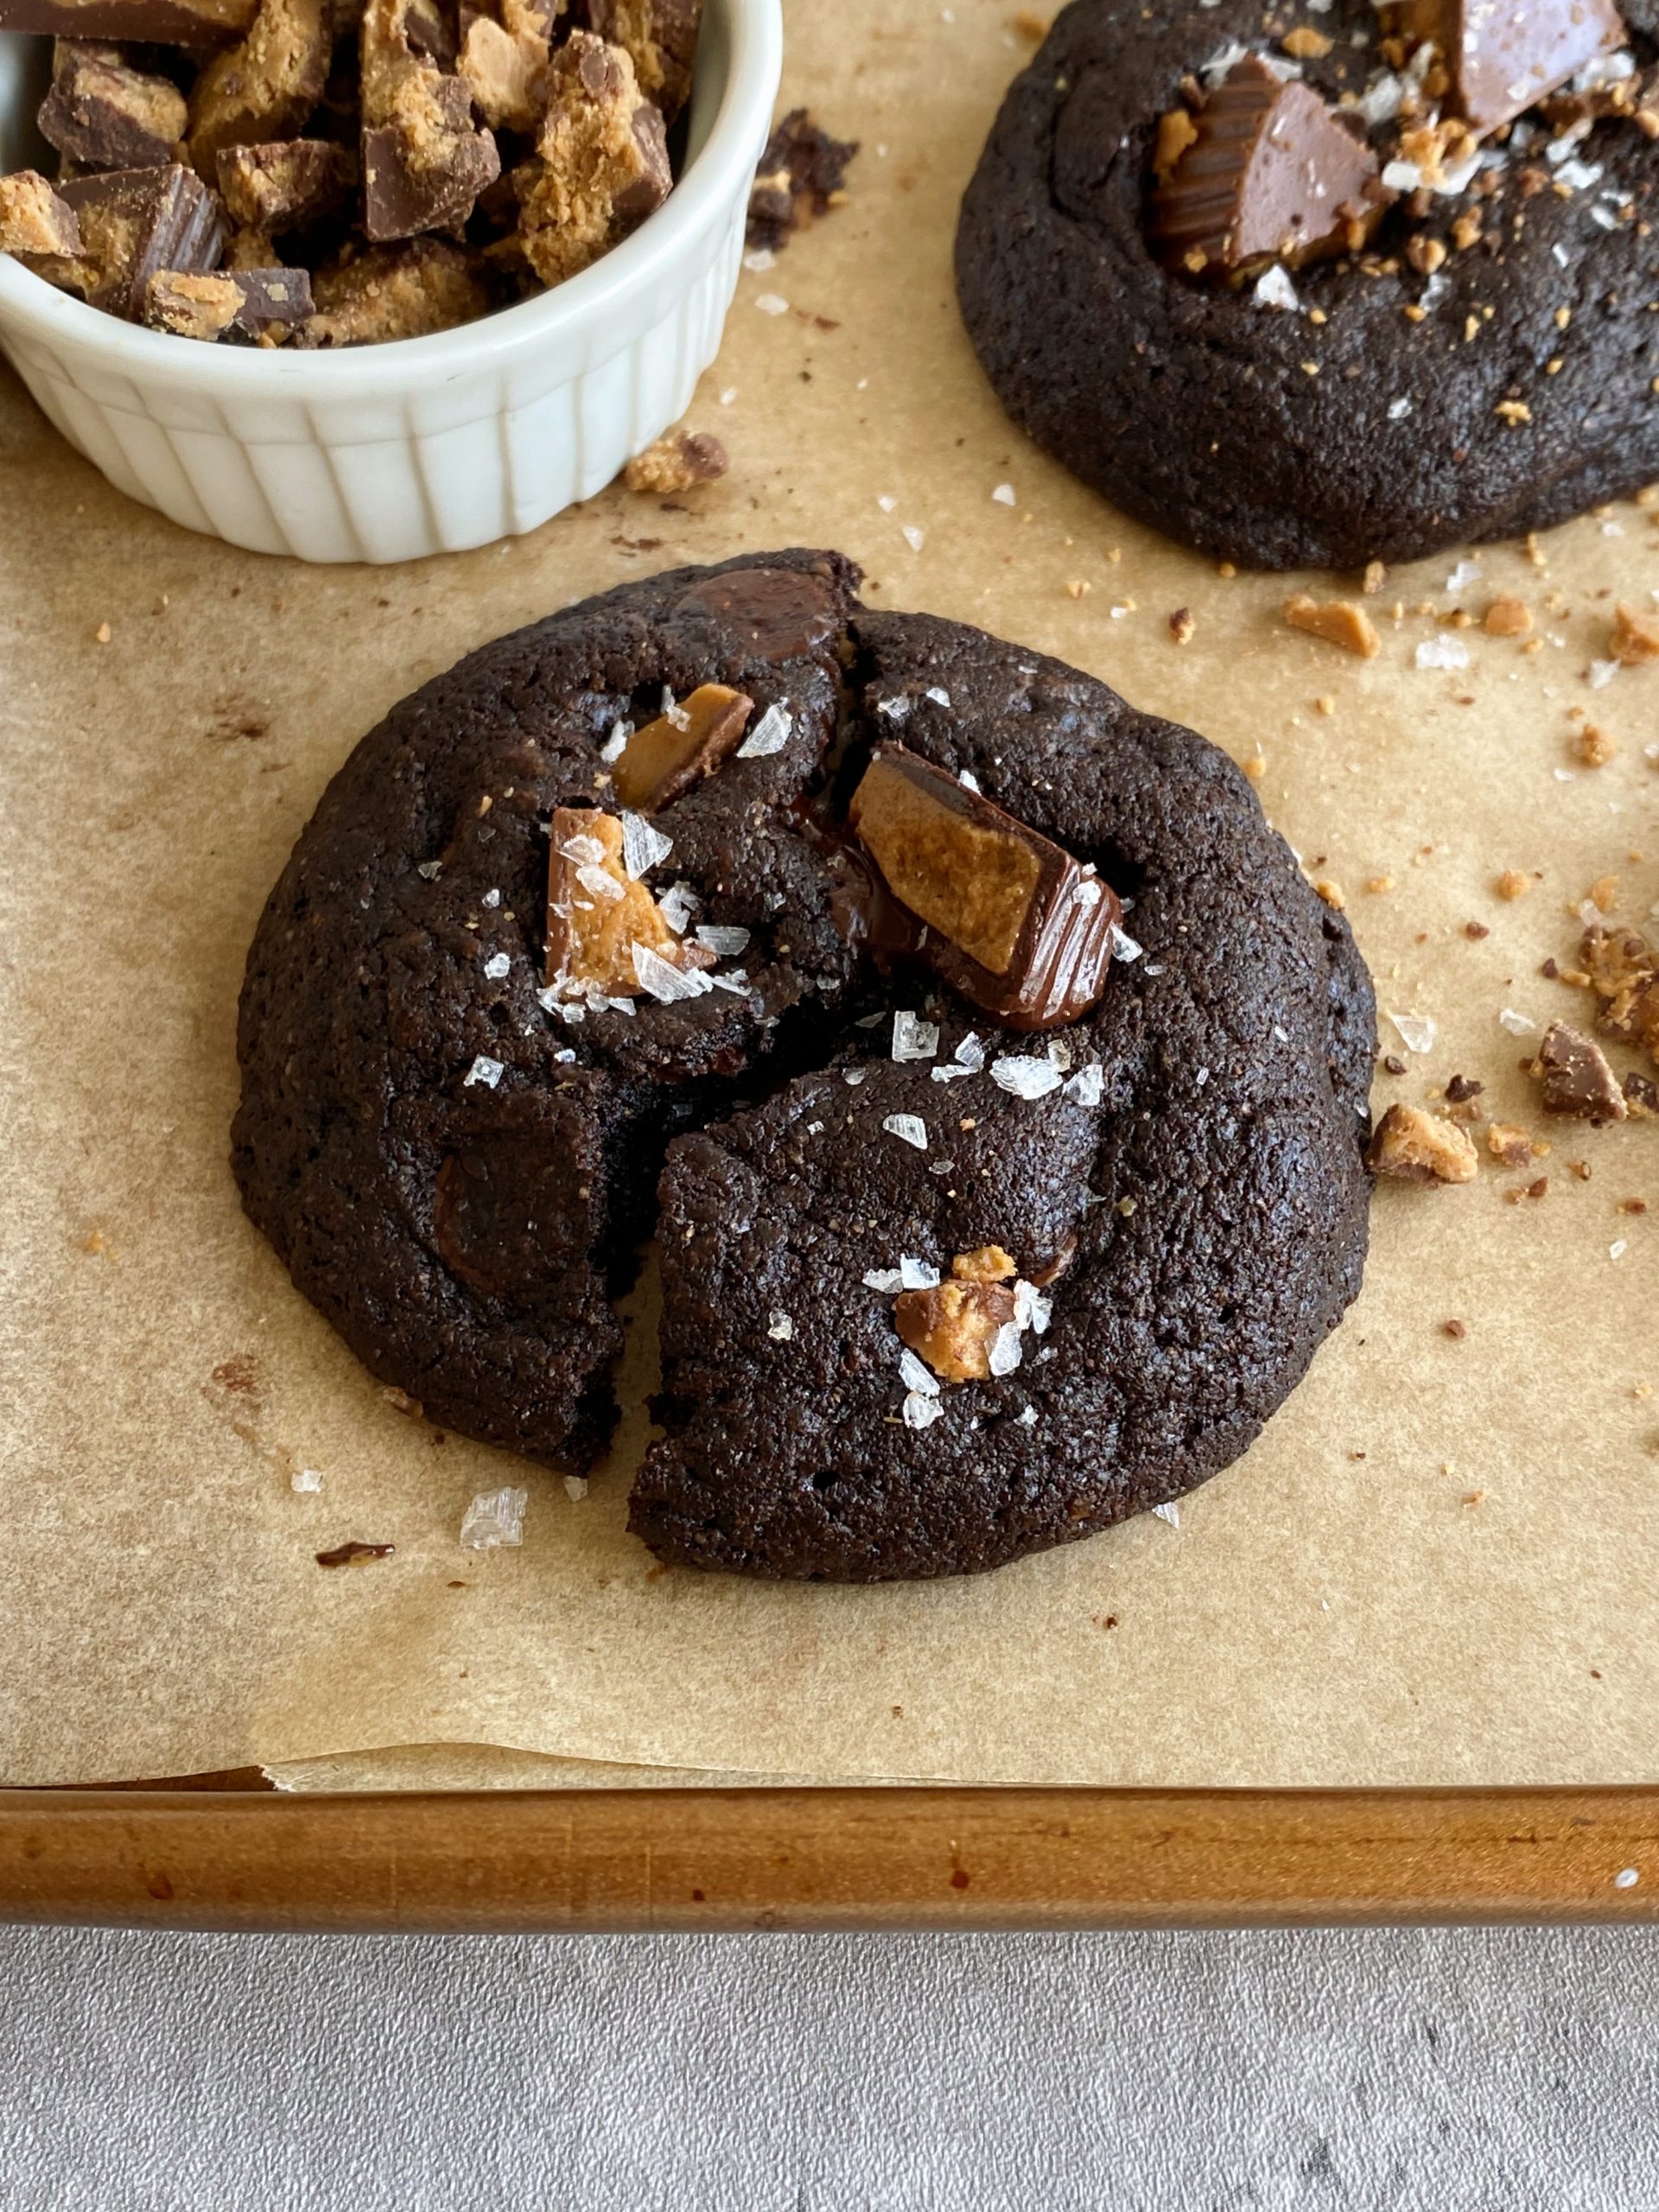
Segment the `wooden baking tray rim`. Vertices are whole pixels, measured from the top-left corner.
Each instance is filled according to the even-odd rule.
[[[490,1932],[899,1929],[1035,1929],[1447,1922],[1647,1921],[1659,1916],[1659,1787],[1290,1790],[980,1787],[690,1788],[276,1795],[238,1777],[205,1777],[211,1785],[0,1791],[0,1920],[187,1929]]]

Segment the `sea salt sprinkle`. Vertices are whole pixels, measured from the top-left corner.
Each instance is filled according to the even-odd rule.
[[[462,1548],[480,1551],[521,1545],[527,1490],[510,1486],[475,1495],[465,1510],[458,1538]]]
[[[905,1255],[900,1260],[899,1268],[899,1286],[905,1291],[931,1289],[939,1286],[941,1280],[940,1271],[937,1265]]]
[[[899,1113],[885,1116],[882,1122],[883,1129],[918,1150],[925,1150],[929,1142],[925,1122],[916,1115]]]
[[[737,750],[735,758],[744,760],[771,756],[782,752],[792,730],[792,715],[782,707],[774,704],[768,707]]]
[[[1132,963],[1143,957],[1144,948],[1122,928],[1115,925],[1111,931],[1113,958],[1126,963]]]
[[[297,1493],[306,1494],[321,1492],[323,1487],[323,1475],[320,1470],[310,1468],[301,1468],[295,1471],[290,1477],[291,1489]]]
[[[641,988],[661,1004],[690,1000],[706,994],[713,986],[712,979],[703,971],[679,969],[654,951],[634,940],[630,948],[634,974]]]
[[[484,963],[483,972],[486,978],[496,981],[504,978],[510,973],[511,959],[505,952],[499,952],[490,957]]]
[[[626,873],[631,880],[637,880],[664,861],[673,849],[673,842],[640,815],[625,810],[621,817],[623,837],[623,861]]]
[[[939,1381],[924,1362],[913,1351],[906,1347],[901,1351],[899,1364],[900,1376],[909,1391],[931,1397],[938,1397],[940,1391]]]
[[[1281,311],[1301,312],[1301,302],[1292,279],[1281,264],[1274,262],[1260,277],[1254,289],[1253,298],[1256,305]]]
[[[1166,1522],[1168,1525],[1179,1529],[1180,1522],[1179,1504],[1173,1503],[1166,1503],[1154,1506],[1152,1510],[1154,1516]]]
[[[1020,1327],[1017,1321],[1010,1321],[1001,1326],[987,1356],[990,1375],[994,1377],[1001,1377],[1014,1371],[1023,1362]]]
[[[701,906],[701,900],[690,885],[683,881],[677,881],[661,894],[658,903],[659,911],[670,929],[677,935],[683,936],[690,925],[693,914]],[[747,942],[747,931],[742,934]]]
[[[787,1313],[779,1310],[774,1310],[770,1313],[767,1334],[771,1340],[785,1342],[792,1340],[795,1332],[793,1321]]]
[[[588,1483],[586,1478],[575,1476],[566,1476],[563,1479],[563,1484],[567,1496],[572,1503],[580,1502],[588,1495]]]
[[[1413,1014],[1396,1014],[1389,1012],[1387,1018],[1408,1051],[1414,1053],[1426,1054],[1433,1049],[1436,1036],[1436,1023],[1431,1017]]]
[[[1103,1090],[1103,1068],[1097,1063],[1093,1063],[1080,1070],[1067,1081],[1064,1087],[1065,1096],[1081,1107],[1091,1109],[1100,1105]]]
[[[1415,648],[1414,664],[1420,670],[1458,670],[1470,666],[1471,657],[1467,646],[1455,635],[1444,633],[1420,642]]]
[[[1497,1019],[1500,1026],[1509,1033],[1517,1036],[1527,1035],[1534,1031],[1537,1025],[1533,1020],[1512,1008],[1506,1007],[1500,1011]]]
[[[931,1060],[937,1054],[940,1033],[938,1025],[921,1020],[914,1012],[901,1010],[894,1013],[891,1058],[898,1063]]]
[[[743,951],[750,942],[751,932],[747,927],[725,925],[699,925],[694,931],[698,943],[720,957],[732,957]]]
[[[1026,1055],[1005,1055],[992,1063],[990,1071],[994,1083],[1014,1096],[1029,1101],[1039,1099],[1059,1087],[1063,1078],[1062,1070],[1051,1059]]]
[[[619,718],[613,723],[609,735],[601,750],[601,760],[607,765],[613,764],[620,756],[634,733],[634,724],[624,718]]]
[[[480,1084],[493,1090],[498,1085],[505,1069],[504,1063],[489,1056],[481,1054],[475,1057],[463,1081],[463,1088]]]

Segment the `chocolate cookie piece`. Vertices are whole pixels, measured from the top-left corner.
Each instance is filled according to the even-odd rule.
[[[708,603],[709,570],[683,569],[639,582],[489,645],[404,702],[360,743],[327,790],[269,903],[250,954],[238,1031],[244,1093],[234,1130],[234,1166],[248,1210],[310,1297],[378,1377],[417,1396],[433,1421],[566,1466],[584,1465],[604,1444],[614,1417],[609,1367],[621,1344],[609,1296],[632,1272],[665,1142],[794,1049],[800,1008],[823,1020],[848,992],[855,964],[833,924],[828,860],[802,838],[778,834],[835,739],[853,571],[838,556],[794,551],[733,564],[734,611]],[[641,724],[709,681],[788,714],[789,738],[778,750],[727,760],[654,818],[673,851],[648,877],[654,896],[684,880],[700,902],[681,925],[722,930],[747,950],[717,961],[724,985],[665,1003],[647,994],[597,1011],[543,1003],[550,826],[556,811],[605,806],[618,725]],[[747,640],[741,583],[753,572],[787,574],[798,595],[795,649],[757,653]]]
[[[1365,1243],[1372,999],[1344,921],[1315,898],[1236,769],[1198,737],[1141,715],[1080,673],[953,623],[866,611],[840,556],[793,550],[645,579],[497,642],[407,701],[359,746],[324,797],[259,925],[243,995],[235,1164],[247,1207],[311,1297],[379,1377],[419,1397],[431,1418],[563,1466],[586,1464],[609,1433],[617,1330],[608,1305],[656,1217],[663,1259],[661,1431],[635,1490],[632,1525],[664,1560],[771,1576],[871,1580],[976,1571],[1079,1535],[1185,1491],[1238,1454],[1297,1379],[1357,1287]],[[1079,1020],[1036,1037],[988,1016],[938,981],[918,945],[856,922],[861,860],[848,808],[874,757],[897,746],[931,773],[980,785],[998,836],[1030,838],[1039,902],[1067,868],[1091,868],[1128,912],[1103,988]],[[682,779],[658,732],[636,763],[646,817],[623,808],[613,782],[636,732],[683,715],[696,737],[712,686],[751,702],[741,738]],[[981,952],[1028,956],[1025,924]]]
[[[1367,137],[1395,200],[1358,260],[1347,251],[1289,275],[1279,263],[1262,289],[1169,265],[1152,219],[1160,125],[1252,51],[1291,68],[1245,0],[1142,13],[1122,0],[1074,0],[1008,93],[963,202],[955,256],[958,293],[967,327],[991,382],[1014,419],[1085,480],[1139,518],[1218,556],[1262,568],[1349,567],[1417,557],[1453,543],[1543,529],[1659,475],[1659,323],[1643,229],[1659,178],[1659,144],[1628,116],[1604,115],[1571,147],[1535,105],[1502,139],[1485,142],[1460,190],[1414,192],[1411,170],[1433,171],[1433,144],[1399,167],[1401,119],[1386,112],[1402,79],[1382,54],[1370,0],[1335,0],[1295,66],[1304,84]],[[1652,11],[1624,9],[1631,62],[1645,79],[1656,61]],[[1580,14],[1605,45],[1607,11],[1586,5]],[[1468,91],[1477,75],[1459,41],[1459,75]]]

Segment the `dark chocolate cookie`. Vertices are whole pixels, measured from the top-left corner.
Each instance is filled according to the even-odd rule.
[[[632,1525],[663,1559],[770,1576],[869,1580],[976,1571],[1079,1535],[1191,1488],[1245,1448],[1357,1292],[1365,1246],[1372,996],[1345,923],[1319,903],[1225,757],[1072,670],[955,624],[865,611],[838,556],[793,551],[647,579],[497,642],[408,700],[356,749],[302,836],[255,938],[243,1002],[236,1164],[247,1205],[310,1295],[377,1373],[453,1427],[563,1465],[589,1459],[610,1428],[611,1294],[629,1277],[656,1204],[664,1281],[662,1435],[636,1485]],[[849,824],[875,751],[973,798],[963,820],[1012,863],[1064,848],[1065,897],[1125,913],[1109,965],[1070,974],[1081,1015],[1050,995],[1037,1033],[992,1016],[960,949],[895,932]],[[648,983],[623,1010],[601,985],[546,986],[548,873],[564,887],[559,929],[598,931],[624,895],[602,886],[595,823],[641,759],[610,734],[657,715],[665,688],[689,752],[724,729],[705,774],[626,829],[632,898],[667,917],[670,975],[636,954]],[[731,746],[729,704],[715,684],[747,702],[743,743]]]
[[[1014,419],[1085,480],[1141,519],[1217,555],[1262,568],[1359,566],[1552,525],[1659,476],[1659,337],[1650,239],[1659,143],[1646,134],[1655,111],[1656,11],[1649,0],[1624,9],[1624,47],[1609,0],[1537,0],[1529,21],[1564,10],[1562,36],[1605,12],[1611,27],[1590,68],[1509,122],[1482,105],[1469,33],[1451,35],[1469,83],[1408,41],[1386,50],[1372,0],[1334,0],[1323,13],[1274,16],[1246,0],[1144,10],[1122,0],[1074,0],[1007,96],[963,203],[955,257],[961,310],[986,372]],[[1306,265],[1192,256],[1192,205],[1171,216],[1156,178],[1207,125],[1203,111],[1246,50],[1295,73],[1375,155],[1376,182],[1346,236],[1318,245]],[[1238,208],[1217,202],[1236,250],[1252,242]],[[1213,187],[1215,148],[1203,144],[1195,160]],[[1507,33],[1511,11],[1485,10],[1478,19]],[[1440,139],[1402,138],[1440,119]]]

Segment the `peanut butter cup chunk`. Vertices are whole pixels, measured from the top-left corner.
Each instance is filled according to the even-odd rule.
[[[907,950],[969,1000],[1014,1027],[1042,1030],[1077,1018],[1097,1000],[1103,988],[1122,907],[1109,887],[1065,850],[958,779],[899,746],[877,749],[851,799],[849,820],[893,898],[917,925]]]
[[[620,805],[647,814],[666,805],[719,766],[738,747],[753,711],[753,699],[727,685],[703,684],[672,709],[637,730],[628,740],[613,770],[613,792]]]
[[[1377,157],[1305,83],[1282,79],[1260,57],[1247,54],[1204,100],[1193,119],[1193,137],[1178,155],[1154,195],[1154,231],[1167,257],[1191,272],[1229,275],[1274,258],[1295,267],[1320,255],[1357,246],[1382,207]],[[1173,144],[1172,134],[1160,131],[1160,151]]]
[[[1404,11],[1411,37],[1433,41],[1450,79],[1458,110],[1477,134],[1491,133],[1546,98],[1600,54],[1624,45],[1627,35],[1618,11],[1608,0],[1409,0]]]
[[[575,31],[555,55],[550,74],[550,98],[533,159],[514,174],[520,202],[519,238],[525,258],[541,282],[550,285],[578,273],[607,251],[665,200],[672,181],[662,113],[641,93],[627,50],[586,32]]]

